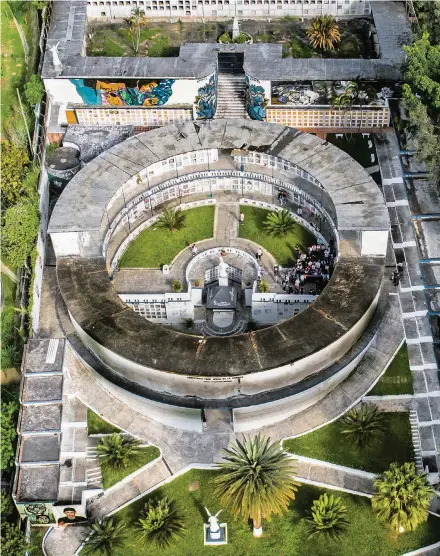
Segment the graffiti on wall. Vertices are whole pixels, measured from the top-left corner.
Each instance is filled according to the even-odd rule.
[[[269,101],[265,96],[265,91],[263,87],[259,85],[259,81],[246,75],[246,106],[248,114],[251,119],[262,121],[266,119],[266,107]]]
[[[212,119],[216,113],[217,101],[217,74],[215,73],[210,76],[208,82],[198,89],[198,91],[195,102],[197,115],[198,119]]]
[[[54,518],[52,512],[52,503],[31,503],[29,504],[18,504],[17,508],[22,518],[28,518],[31,524],[48,524],[54,522]]]
[[[176,80],[171,79],[155,80],[127,80],[123,82],[109,82],[101,80],[89,79],[73,79],[71,80],[85,105],[133,106],[160,106],[166,104],[172,95],[172,86]]]

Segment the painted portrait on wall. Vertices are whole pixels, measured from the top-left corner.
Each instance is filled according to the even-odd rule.
[[[167,103],[172,95],[172,87],[175,81],[174,79],[151,80],[136,80],[110,81],[95,79],[71,79],[78,93],[85,104],[95,106],[99,105],[110,106],[161,106]]]

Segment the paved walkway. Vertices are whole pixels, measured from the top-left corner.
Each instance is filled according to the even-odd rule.
[[[46,538],[44,545],[45,553],[48,556],[74,556],[76,552],[88,534],[88,528],[82,526],[76,525],[74,526],[67,526],[63,528],[53,527]]]
[[[231,242],[237,238],[239,233],[239,226],[240,208],[237,200],[232,200],[229,202],[219,202],[216,204],[215,225],[214,237],[219,242],[225,246],[231,246]]]

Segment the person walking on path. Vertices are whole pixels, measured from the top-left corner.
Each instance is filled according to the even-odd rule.
[[[262,258],[262,254],[263,254],[261,247],[260,249],[259,247],[256,253],[256,257],[257,261],[259,261],[260,262]]]
[[[243,212],[240,212],[240,223],[243,224],[245,219],[245,216]]]
[[[190,248],[190,250],[193,256],[196,256],[198,252],[198,248],[197,248],[196,244],[192,244]]]

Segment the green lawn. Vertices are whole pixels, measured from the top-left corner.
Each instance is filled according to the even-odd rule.
[[[43,527],[31,527],[30,544],[31,551],[30,552],[31,556],[44,556],[42,548],[42,544],[43,538],[49,528]]]
[[[350,524],[337,543],[318,536],[308,540],[307,528],[303,519],[309,510],[313,501],[326,490],[307,485],[303,485],[299,488],[296,499],[283,517],[275,517],[269,522],[263,522],[263,538],[254,539],[249,524],[244,521],[236,521],[226,508],[222,511],[219,521],[228,523],[228,544],[214,548],[203,546],[203,523],[206,522],[205,506],[213,513],[222,508],[214,493],[213,480],[217,472],[211,471],[192,470],[118,512],[116,517],[126,522],[127,538],[123,547],[115,550],[113,556],[146,556],[152,554],[156,556],[210,556],[214,553],[222,556],[399,556],[406,552],[435,542],[440,539],[440,529],[437,519],[432,517],[415,532],[402,534],[395,540],[387,529],[375,520],[371,512],[370,499],[363,497],[350,495],[342,492],[338,493],[347,507]],[[184,519],[187,530],[185,537],[169,548],[161,549],[139,540],[137,533],[136,526],[140,511],[149,497],[159,498],[165,495],[174,500]],[[201,484],[198,490],[189,491],[190,482]]]
[[[239,207],[245,216],[244,223],[240,225],[239,232],[239,236],[253,241],[260,245],[272,254],[280,265],[287,267],[294,263],[294,248],[298,243],[303,251],[310,245],[317,242],[314,236],[304,228],[298,224],[293,231],[284,238],[275,238],[268,235],[264,228],[264,223],[269,212],[268,210],[254,207],[244,206]]]
[[[9,118],[14,106],[18,104],[16,88],[21,86],[23,76],[26,70],[25,65],[24,51],[19,34],[13,20],[11,9],[7,1],[0,2],[1,26],[1,88],[2,93],[1,104],[1,138],[5,138],[5,132]]]
[[[170,264],[174,258],[179,252],[193,243],[213,237],[214,214],[215,206],[206,206],[184,211],[185,217],[185,224],[182,229],[173,232],[153,225],[142,232],[129,246],[119,261],[119,268],[158,268],[164,264]]]
[[[369,140],[373,141],[372,136],[370,138],[364,137],[359,133],[355,133],[351,134],[344,134],[342,138],[336,138],[336,135],[332,134],[327,134],[327,140],[348,154],[366,169],[377,164],[377,157],[375,157],[375,162],[371,162],[371,154],[376,154],[375,148],[369,149],[368,144]]]
[[[160,453],[159,449],[154,446],[149,446],[140,449],[138,455],[132,458],[127,468],[119,470],[114,470],[102,462],[100,462],[102,477],[103,488],[107,489],[114,485],[127,476],[159,457]]]
[[[121,432],[121,429],[114,426],[104,420],[98,415],[89,408],[87,411],[87,416],[88,434],[110,434],[116,432]]]
[[[326,461],[375,473],[383,472],[393,462],[404,463],[413,459],[413,452],[408,413],[385,413],[385,434],[381,440],[367,449],[361,450],[355,447],[352,439],[348,436],[340,434],[340,425],[339,421],[334,422],[304,436],[284,441],[284,447],[287,451],[300,455]]]
[[[372,390],[367,394],[370,395],[381,396],[386,395],[413,394],[412,376],[409,366],[409,362],[407,348],[406,344],[404,344],[397,353],[382,377],[379,380]]]
[[[8,275],[1,273],[1,277],[3,292],[3,308],[1,312],[1,345],[4,346],[9,345],[13,339],[14,324],[15,310],[14,312],[15,300],[16,284],[10,279]]]

